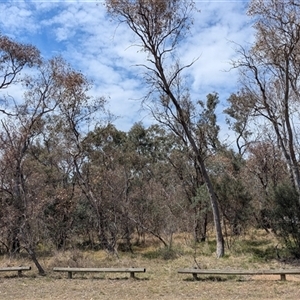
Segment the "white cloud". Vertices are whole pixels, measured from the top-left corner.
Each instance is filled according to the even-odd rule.
[[[102,95],[110,98],[110,110],[121,117],[116,123],[120,127],[128,129],[133,125],[134,121],[138,121],[149,113],[140,114],[140,101],[132,99],[139,99],[146,95],[146,88],[142,82],[142,70],[134,65],[146,63],[147,55],[132,45],[136,44],[136,38],[124,24],[119,25],[108,18],[102,2],[85,1],[35,2],[10,2],[0,4],[1,13],[0,24],[3,29],[2,33],[13,36],[17,39],[30,41],[34,44],[42,45],[42,54],[49,58],[48,50],[62,55],[71,65],[80,70],[88,77],[92,79],[95,85],[93,92],[98,96]],[[237,76],[235,72],[223,72],[230,69],[229,61],[235,57],[234,45],[229,42],[234,41],[241,44],[251,41],[253,34],[250,24],[250,20],[246,17],[246,1],[240,1],[197,1],[196,3],[201,12],[195,14],[195,21],[191,31],[191,35],[181,47],[179,55],[183,63],[188,64],[196,58],[199,58],[187,72],[191,81],[191,90],[196,99],[204,99],[205,95],[215,91],[219,92],[221,100],[224,101],[228,95],[236,90]],[[146,117],[146,122],[150,123],[150,118]],[[45,38],[45,47],[41,44]]]
[[[33,12],[28,8],[26,4],[21,2],[17,5],[12,3],[0,2],[0,24],[1,32],[9,32],[10,37],[16,38],[25,33],[36,33],[38,26],[34,21]]]

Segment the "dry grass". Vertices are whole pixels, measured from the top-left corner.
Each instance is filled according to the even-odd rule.
[[[19,278],[14,274],[0,273],[0,299],[26,299],[30,300],[41,299],[157,299],[242,299],[299,299],[299,286],[300,276],[287,276],[287,282],[279,281],[279,276],[256,276],[205,278],[198,281],[192,281],[192,275],[177,274],[177,268],[194,267],[197,262],[203,268],[247,268],[251,269],[256,268],[266,269],[275,268],[292,268],[296,266],[297,262],[280,261],[272,258],[272,241],[263,233],[256,233],[255,237],[250,235],[244,242],[237,241],[225,257],[217,260],[213,254],[213,243],[207,243],[199,246],[196,251],[197,259],[195,263],[194,250],[186,238],[179,237],[174,242],[174,251],[170,253],[162,249],[147,247],[134,249],[134,254],[119,253],[119,259],[113,256],[109,256],[103,251],[91,252],[69,251],[41,259],[41,262],[48,272],[46,277],[38,276],[36,270],[24,273],[24,277]],[[93,273],[75,274],[73,280],[68,280],[66,273],[54,273],[50,271],[54,266],[109,267],[146,267],[147,273],[137,274],[137,279],[130,279],[128,274],[97,274]],[[25,259],[12,260],[2,257],[0,261],[1,266],[26,265],[33,264]],[[168,260],[164,259],[169,257],[173,258]]]

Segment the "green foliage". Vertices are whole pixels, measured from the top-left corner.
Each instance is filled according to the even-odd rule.
[[[184,255],[184,251],[180,245],[174,245],[171,247],[161,247],[152,251],[149,251],[143,254],[144,257],[150,259],[158,259],[160,258],[164,260],[173,260],[183,255]]]
[[[201,141],[203,144],[204,140],[207,144],[207,147],[215,150],[220,149],[221,145],[218,135],[221,128],[217,124],[216,108],[219,103],[219,97],[217,93],[213,93],[207,95],[206,103],[199,101],[199,104],[203,109],[198,122],[198,129],[200,133],[200,136],[205,136],[205,138]]]
[[[240,180],[232,178],[225,174],[218,183],[216,187],[222,212],[228,222],[229,222],[231,231],[234,234],[239,234],[246,224],[249,218],[250,214],[251,207],[250,203],[251,199],[251,195],[247,191]]]
[[[65,249],[68,237],[71,233],[72,229],[73,217],[73,210],[71,204],[70,206],[70,201],[65,201],[61,199],[56,199],[51,203],[50,203],[45,207],[44,212],[44,220],[46,227],[48,230],[48,236],[55,246],[57,250],[61,249]]]
[[[226,220],[226,224],[229,224],[229,231],[225,228],[228,234],[238,235],[241,234],[248,224],[253,209],[251,204],[252,196],[249,192],[245,183],[242,178],[242,173],[244,162],[239,155],[234,153],[231,151],[224,151],[223,156],[220,156],[213,164],[215,175],[214,181],[216,192],[218,196],[220,208],[223,215]]]
[[[273,242],[266,237],[263,239],[255,239],[255,235],[251,240],[236,240],[231,250],[234,254],[241,255],[245,255],[250,256],[250,261],[253,262],[259,262],[266,261],[274,259],[278,259],[278,250],[276,246]]]
[[[287,248],[291,254],[297,258],[300,258],[300,210],[299,195],[295,189],[291,186],[287,184],[282,184],[275,189],[274,194],[275,207],[273,212],[271,212],[271,225],[274,231],[279,238],[284,244]]]
[[[209,256],[207,257],[213,256],[216,250],[216,245],[215,240],[209,240],[211,241],[206,241],[202,243],[198,243],[195,245],[197,252],[198,253],[203,256]]]

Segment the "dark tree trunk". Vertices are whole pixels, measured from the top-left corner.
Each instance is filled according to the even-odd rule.
[[[34,263],[38,270],[39,274],[40,275],[45,276],[43,275],[47,275],[46,274],[43,268],[40,264],[37,258],[35,251],[29,247],[25,247],[25,249],[28,253],[30,257]]]
[[[196,216],[196,220],[194,229],[195,241],[195,242],[199,243],[200,242],[204,242],[206,241],[207,233],[207,227],[208,217],[206,213],[203,217],[204,218],[200,218]]]

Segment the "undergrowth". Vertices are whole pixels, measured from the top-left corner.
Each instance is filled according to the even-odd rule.
[[[141,246],[135,245],[132,252],[120,252],[116,255],[100,250],[92,250],[72,249],[64,251],[54,251],[45,253],[39,257],[42,265],[48,271],[57,266],[66,267],[113,267],[120,266],[129,267],[133,266],[140,267],[146,267],[152,264],[151,259],[155,265],[160,260],[162,265],[171,261],[174,267],[177,263],[179,267],[214,268],[248,268],[264,266],[278,265],[288,261],[287,253],[284,248],[279,246],[277,241],[272,234],[260,231],[253,231],[249,235],[236,238],[231,247],[226,249],[225,256],[221,259],[217,259],[215,254],[216,250],[215,242],[212,238],[205,242],[197,243],[192,243],[192,236],[189,241],[186,236],[184,238],[180,235],[174,238],[174,242],[171,247],[164,247],[154,242],[153,244],[149,241]],[[0,256],[0,266],[13,266],[29,264],[33,266],[33,263],[22,253],[13,257],[6,254]],[[292,264],[299,264],[293,259]]]

